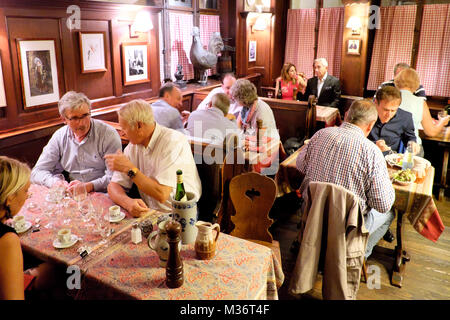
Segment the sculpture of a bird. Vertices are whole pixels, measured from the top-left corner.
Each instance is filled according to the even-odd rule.
[[[208,69],[213,67],[217,64],[218,56],[224,48],[223,42],[219,32],[214,32],[211,36],[208,46],[208,50],[204,50],[200,37],[200,32],[199,28],[195,26],[192,31],[193,39],[192,45],[190,51],[190,59],[194,67],[195,79],[198,79],[201,84],[206,85],[207,80],[208,76]]]

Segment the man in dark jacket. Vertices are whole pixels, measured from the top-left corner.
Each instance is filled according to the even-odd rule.
[[[339,79],[327,73],[328,65],[326,58],[320,58],[315,60],[313,66],[316,76],[310,79],[308,79],[305,93],[302,98],[301,92],[297,97],[298,100],[308,100],[309,96],[312,95],[316,96],[318,100],[317,104],[321,106],[327,106],[337,108],[339,108],[339,101],[341,93],[341,88]]]

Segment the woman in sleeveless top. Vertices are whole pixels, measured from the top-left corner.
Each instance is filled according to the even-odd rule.
[[[6,225],[5,222],[17,214],[20,210],[27,198],[28,189],[30,185],[30,170],[27,165],[18,161],[4,156],[0,156],[0,258],[0,299],[13,299],[15,300],[24,299],[23,257],[19,238],[14,229]]]
[[[423,98],[415,96],[412,94],[416,91],[420,84],[420,80],[416,70],[409,68],[401,71],[394,79],[395,86],[400,90],[402,97],[402,101],[399,108],[412,113],[417,143],[421,145],[421,141],[418,130],[423,128],[424,132],[427,136],[433,137],[439,134],[442,130],[449,122],[450,116],[439,118],[436,124],[432,118],[426,102]]]
[[[275,97],[279,97],[279,92],[281,92],[281,98],[287,100],[296,100],[297,94],[300,90],[303,94],[306,87],[306,81],[302,74],[297,74],[296,67],[291,63],[285,63],[282,68],[280,77],[277,78],[276,83],[275,93]]]

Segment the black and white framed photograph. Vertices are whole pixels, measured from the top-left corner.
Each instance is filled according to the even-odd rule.
[[[192,0],[169,0],[168,3],[170,7],[177,7],[192,8]]]
[[[81,59],[81,73],[85,73],[102,72],[107,71],[106,66],[106,52],[105,39],[106,37],[104,32],[79,32],[80,55]]]
[[[134,43],[123,43],[122,46],[123,75],[124,81],[124,85],[131,85],[150,81],[149,62],[149,47],[148,43],[144,42],[138,42]]]
[[[1,55],[0,57],[0,107],[3,107],[7,105],[5,92],[3,74],[2,68]]]
[[[251,62],[256,61],[256,54],[257,42],[255,41],[249,41],[249,62]]]
[[[60,97],[59,91],[57,63],[55,49],[55,40],[17,39],[17,43],[19,59],[19,65],[24,105],[26,108],[49,105],[58,101]]]

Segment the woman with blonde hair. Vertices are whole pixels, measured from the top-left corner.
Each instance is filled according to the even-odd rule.
[[[5,224],[6,220],[10,219],[16,215],[20,210],[28,196],[28,190],[30,186],[30,169],[27,165],[16,160],[4,156],[0,156],[0,258],[0,299],[19,300],[24,299],[24,287],[23,258],[20,241],[15,229],[10,227]]]
[[[306,80],[304,74],[300,73],[297,74],[296,67],[291,63],[285,63],[282,68],[280,77],[277,78],[276,83],[275,93],[275,97],[287,100],[296,100],[297,95],[298,91],[304,93],[306,86]]]
[[[418,130],[423,128],[425,134],[430,137],[437,136],[449,122],[450,116],[438,119],[437,123],[434,123],[433,118],[432,118],[426,101],[420,97],[414,96],[414,92],[420,87],[420,80],[419,76],[415,70],[410,67],[399,72],[394,79],[395,86],[400,90],[402,101],[399,108],[412,113],[415,129],[415,133],[417,140],[417,144],[422,145]],[[423,150],[421,150],[419,154],[423,155]]]

